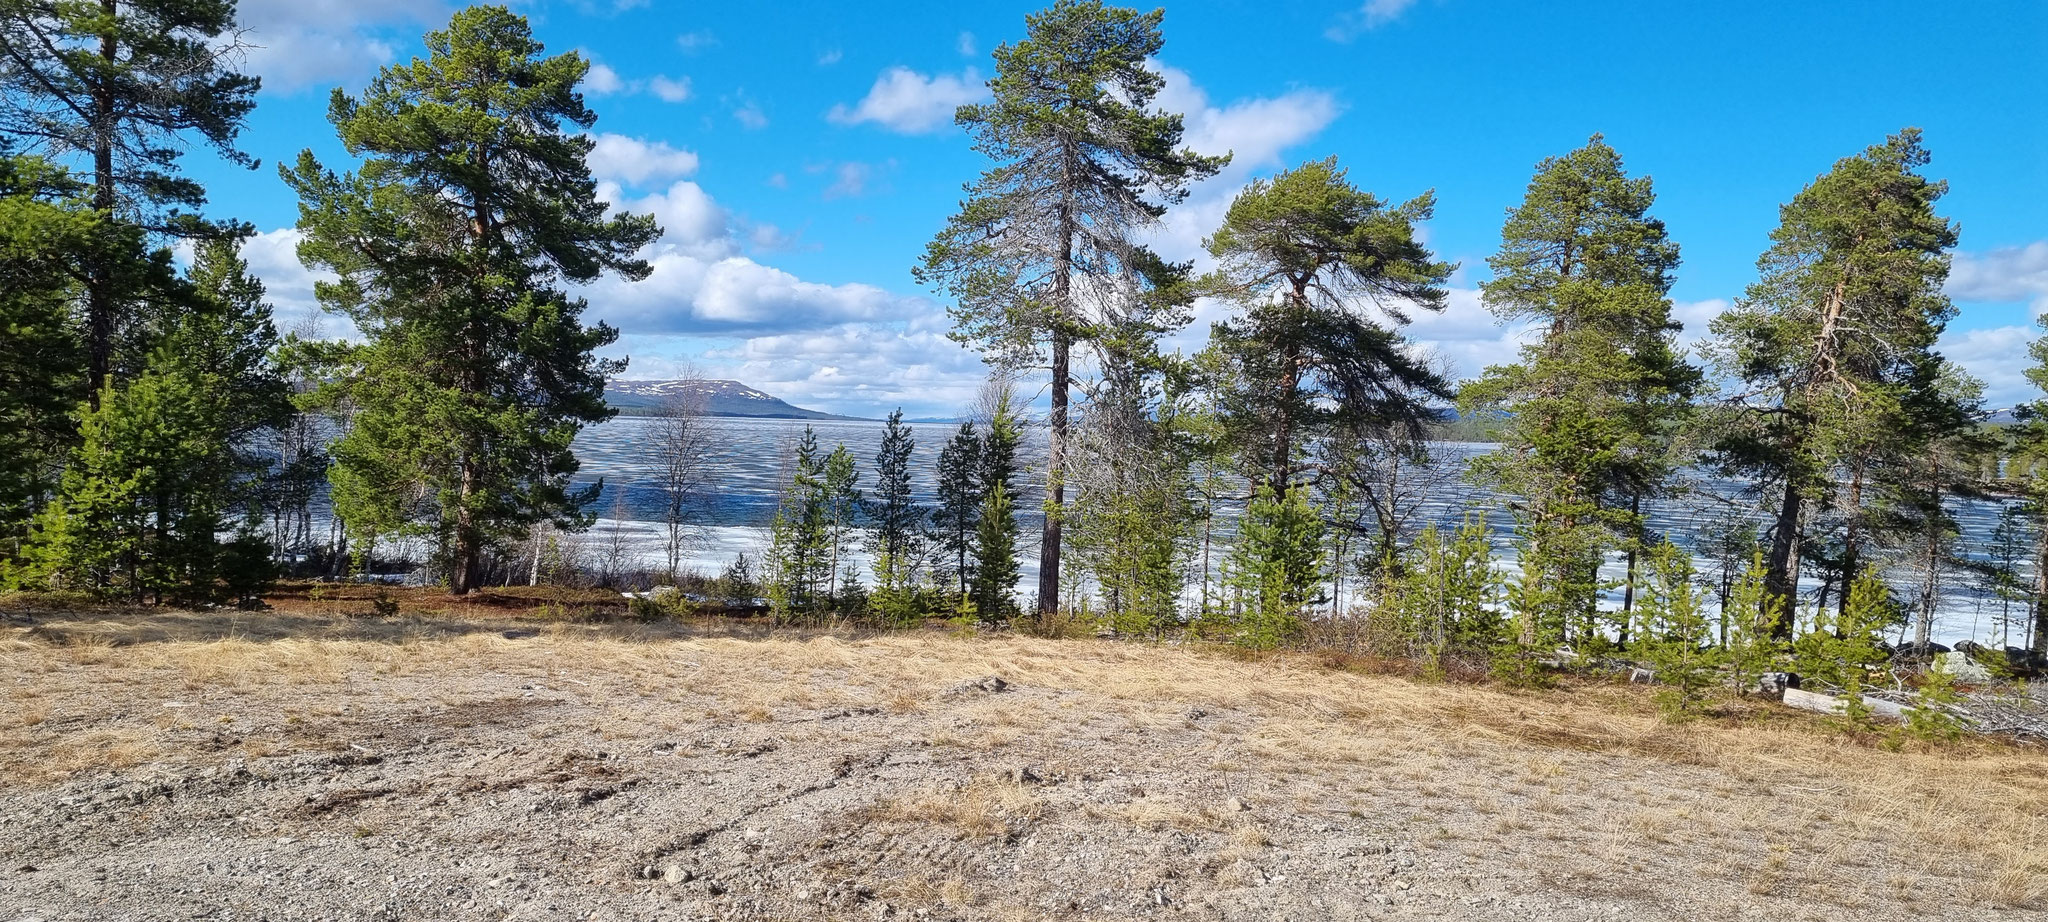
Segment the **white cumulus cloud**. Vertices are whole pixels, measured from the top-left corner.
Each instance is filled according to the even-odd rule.
[[[425,27],[446,21],[450,7],[435,0],[241,0],[236,15],[250,46],[245,69],[263,78],[265,91],[288,93],[315,85],[358,82],[399,57],[399,48],[414,46]]]
[[[1951,297],[1959,300],[1998,302],[2028,302],[2035,311],[2048,311],[2048,239],[2023,246],[1995,249],[1983,254],[1959,253],[1954,258],[1945,290]]]
[[[594,146],[587,159],[594,179],[634,186],[651,181],[658,182],[689,176],[695,172],[699,163],[698,155],[693,152],[674,148],[664,141],[649,141],[617,134],[599,133],[593,136]]]
[[[584,91],[592,95],[601,96],[614,94],[629,90],[629,84],[611,67],[602,63],[592,63],[581,86]]]
[[[939,74],[927,76],[902,66],[893,66],[881,73],[864,98],[851,107],[844,104],[835,105],[827,114],[828,121],[847,125],[874,123],[896,132],[907,134],[928,133],[950,123],[956,108],[988,98],[988,92],[977,72],[971,67],[959,75]]]

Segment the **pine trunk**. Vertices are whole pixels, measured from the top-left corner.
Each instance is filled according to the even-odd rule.
[[[1068,412],[1072,334],[1071,274],[1073,269],[1074,239],[1079,231],[1070,198],[1063,198],[1057,210],[1057,229],[1060,250],[1054,264],[1054,315],[1051,334],[1051,369],[1046,498],[1041,542],[1037,610],[1041,617],[1057,614],[1059,607],[1065,455],[1068,431]],[[1076,153],[1069,152],[1062,170],[1065,196],[1071,196]]]
[[[1796,598],[1799,567],[1799,529],[1803,511],[1803,501],[1796,484],[1788,478],[1772,534],[1772,542],[1766,568],[1764,611],[1768,611],[1773,602],[1782,602],[1782,615],[1772,629],[1773,637],[1780,640],[1789,639],[1792,634],[1792,615]]]
[[[111,277],[105,266],[96,260],[87,270],[86,295],[88,338],[88,399],[91,410],[99,409],[102,391],[111,370],[114,298]],[[94,206],[104,220],[112,220],[117,202],[113,160],[117,123],[113,94],[106,76],[95,77],[91,94],[94,122]],[[100,55],[110,73],[114,68],[118,55],[117,38],[110,32],[101,38]],[[111,23],[118,14],[116,0],[100,0],[101,11]]]

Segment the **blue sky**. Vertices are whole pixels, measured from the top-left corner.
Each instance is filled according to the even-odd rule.
[[[2048,3],[1513,3],[1470,0],[1356,0],[1328,3],[1177,2],[1166,8],[1162,105],[1187,115],[1189,145],[1237,159],[1166,218],[1153,243],[1170,257],[1190,259],[1245,180],[1334,153],[1360,186],[1397,201],[1433,187],[1440,203],[1426,237],[1442,256],[1462,263],[1449,311],[1419,319],[1409,333],[1463,376],[1512,357],[1519,331],[1496,326],[1475,295],[1506,208],[1518,201],[1534,164],[1603,132],[1636,174],[1655,177],[1660,215],[1685,253],[1674,295],[1690,336],[1749,283],[1780,204],[1832,163],[1909,124],[1925,129],[1934,174],[1952,183],[1941,210],[1963,227],[1950,291],[1962,309],[1943,348],[1988,383],[1995,405],[2031,396],[2021,375],[2032,318],[2048,301]],[[966,403],[984,373],[977,358],[947,340],[944,308],[908,271],[983,163],[949,121],[952,106],[980,97],[994,45],[1019,38],[1034,3],[710,4],[644,0],[531,0],[515,4],[551,51],[580,50],[598,64],[586,86],[600,144],[592,165],[613,203],[659,215],[668,232],[650,254],[657,272],[642,284],[602,283],[588,291],[593,316],[620,326],[631,377],[668,377],[683,365],[741,380],[805,406],[873,416],[901,404],[913,415],[953,413]],[[212,187],[212,213],[251,220],[264,232],[249,248],[287,326],[312,313],[309,276],[293,259],[295,204],[274,172],[305,146],[345,166],[324,114],[332,86],[358,91],[379,66],[421,53],[420,34],[444,23],[454,6],[419,0],[241,0],[264,90],[243,146],[266,163],[250,175],[192,153],[188,167]],[[1220,307],[1206,304],[1178,345],[1197,347]]]

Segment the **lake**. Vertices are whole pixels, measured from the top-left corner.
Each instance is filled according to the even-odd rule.
[[[715,427],[709,482],[715,486],[705,500],[689,557],[689,566],[708,574],[722,568],[741,552],[758,559],[774,509],[779,479],[805,426],[805,421],[722,418],[708,421]],[[604,479],[606,493],[594,508],[602,518],[585,541],[607,540],[613,528],[628,536],[642,564],[655,567],[660,557],[660,535],[655,524],[662,499],[654,484],[655,470],[647,450],[654,419],[623,417],[585,430],[574,445],[583,463],[582,480]],[[1434,446],[1438,466],[1423,500],[1423,515],[1441,524],[1454,525],[1470,512],[1484,514],[1495,534],[1503,567],[1513,568],[1512,515],[1503,498],[1473,486],[1459,473],[1470,458],[1494,450],[1492,444],[1440,443]],[[1649,503],[1645,511],[1652,528],[1686,548],[1698,548],[1739,503],[1740,484],[1694,471],[1687,477],[1696,495],[1684,500]],[[2006,611],[2023,617],[2024,606],[2010,605],[1962,574],[1949,575],[1933,635],[1944,643],[1966,638],[2002,643],[1997,622]],[[1036,535],[1041,519],[1044,430],[1032,429],[1021,448],[1022,468],[1018,503],[1024,571],[1019,593],[1027,598],[1036,580]],[[874,457],[885,430],[881,422],[811,421],[822,451],[844,443],[858,460],[862,488],[872,487]],[[935,502],[936,460],[941,447],[957,430],[958,424],[913,424],[916,446],[912,459],[913,489],[921,505]],[[1952,503],[1968,553],[1979,558],[2000,517],[2001,502],[1963,499]],[[1618,556],[1602,572],[1618,580],[1626,570]],[[1718,564],[1702,558],[1696,561],[1703,573],[1713,571]],[[1618,591],[1607,604],[1619,605]]]

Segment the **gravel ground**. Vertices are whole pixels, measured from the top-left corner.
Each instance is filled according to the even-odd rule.
[[[120,622],[51,616],[0,639],[0,673],[10,714],[0,725],[0,921],[111,919],[317,920],[520,919],[1861,920],[2042,918],[2046,759],[2034,751],[1991,745],[1944,753],[1890,753],[1827,735],[1802,716],[1742,717],[1735,727],[1663,728],[1622,688],[1519,696],[1121,644],[923,637],[718,637],[687,629],[552,628],[507,639],[494,624],[236,623],[141,615]]]

